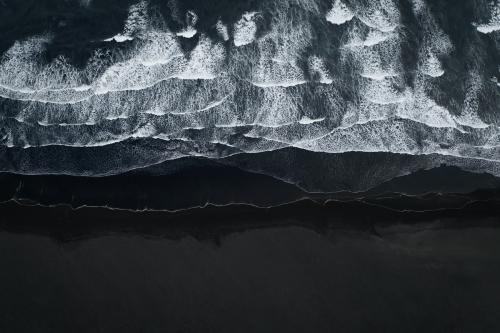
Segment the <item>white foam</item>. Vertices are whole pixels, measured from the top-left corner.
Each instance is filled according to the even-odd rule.
[[[229,36],[228,27],[220,20],[218,20],[216,24],[216,29],[219,35],[224,41],[228,41],[230,37]]]
[[[84,90],[85,86],[62,89],[43,89],[39,90],[25,89],[14,90],[8,87],[0,85],[0,97],[14,100],[30,102],[35,102],[59,104],[75,104],[87,100],[93,95],[93,91],[89,90]]]
[[[186,15],[186,24],[187,26],[179,32],[176,33],[176,35],[188,39],[193,37],[197,34],[197,30],[195,26],[198,21],[198,16],[192,11],[188,11]]]
[[[139,50],[137,50],[131,59],[110,66],[98,79],[94,85],[95,93],[100,95],[108,93],[112,91],[141,90],[173,77],[179,76],[184,69],[187,63],[182,51],[177,41],[172,34],[163,32],[149,32],[149,37]]]
[[[222,104],[229,96],[225,96],[223,99],[216,101],[214,101],[210,103],[205,107],[199,110],[196,110],[199,112],[206,111],[214,108]]]
[[[445,72],[442,66],[440,61],[435,54],[431,51],[426,55],[424,57],[421,64],[420,63],[420,68],[421,72],[427,75],[435,78],[438,77],[442,76]]]
[[[359,75],[364,78],[355,89],[360,93],[360,102],[349,107],[342,119],[342,127],[351,127],[355,125],[365,126],[375,121],[383,121],[393,118],[403,118],[435,128],[456,128],[456,124],[450,112],[444,107],[436,103],[426,93],[427,79],[421,75],[417,75],[412,88],[406,86],[406,82],[400,74],[403,69],[401,62],[401,35],[393,32],[399,23],[399,14],[391,15],[397,9],[392,1],[372,1],[369,6],[358,9],[360,19],[368,28],[355,24],[350,27],[345,50],[347,55],[346,60],[351,61],[359,68]],[[434,22],[423,1],[419,1],[417,8],[424,35],[419,66],[419,70],[432,78],[440,76],[444,73],[439,60],[436,54],[442,55],[451,49],[451,44],[447,38]]]
[[[273,150],[290,146],[324,152],[367,151],[385,151],[412,154],[438,153],[498,161],[499,129],[481,119],[480,103],[491,93],[491,87],[482,87],[481,69],[469,75],[462,110],[457,110],[461,103],[454,94],[449,104],[430,91],[438,88],[434,78],[444,73],[442,61],[451,48],[451,43],[434,20],[424,1],[420,1],[417,18],[423,36],[419,52],[418,70],[406,76],[401,60],[404,31],[394,31],[399,23],[399,15],[388,0],[373,0],[364,9],[351,0],[349,10],[361,18],[345,25],[346,34],[339,61],[325,49],[325,55],[317,56],[317,28],[310,19],[321,14],[314,1],[290,1],[275,1],[261,10],[269,10],[270,21],[261,37],[256,37],[256,12],[247,17],[255,26],[246,42],[254,44],[247,48],[234,48],[222,42],[231,39],[227,28],[220,20],[215,27],[220,36],[213,40],[202,34],[192,52],[182,48],[176,35],[160,24],[156,29],[144,10],[135,26],[130,22],[121,34],[133,42],[118,46],[121,54],[104,53],[83,70],[75,68],[62,56],[49,63],[42,56],[50,37],[17,42],[0,60],[0,95],[27,103],[14,103],[8,117],[20,121],[2,132],[2,145],[20,147],[62,145],[80,147],[102,146],[132,138],[156,138],[175,143],[167,154],[209,156],[219,156],[210,143],[219,143],[249,152]],[[186,19],[185,29],[196,26],[193,19]],[[234,41],[243,40],[244,27]],[[410,85],[405,81],[414,78]],[[179,141],[187,143],[179,147]]]
[[[276,59],[274,58],[270,59],[265,56],[263,56],[259,61],[258,65],[252,74],[251,83],[256,86],[264,88],[271,87],[290,87],[300,85],[307,83],[302,70],[296,62],[296,59]]]
[[[465,157],[478,160],[499,162],[498,152],[473,146],[480,143],[483,139],[477,140],[476,135],[462,132],[455,128],[436,128],[406,120],[389,119],[356,125],[348,128],[338,128],[327,134],[315,139],[294,144],[299,148],[330,153],[342,153],[350,151],[377,152],[389,152],[415,155],[436,154]],[[488,129],[482,130],[477,128],[476,132],[486,131],[483,135],[488,133]]]
[[[50,40],[51,36],[40,36],[17,42],[5,53],[0,62],[0,96],[14,100],[64,104],[82,101],[92,96],[92,87],[84,82],[86,76],[91,76],[94,69],[90,64],[85,70],[85,75],[68,63],[65,57],[59,56],[46,65],[41,56],[45,50],[45,46]]]
[[[43,87],[42,83],[37,81],[37,77],[41,69],[39,63],[41,53],[45,50],[46,44],[50,42],[53,37],[49,35],[42,35],[33,37],[20,41],[16,41],[10,49],[5,52],[1,59],[0,68],[0,82],[3,87],[7,87],[12,90],[30,89],[35,90],[39,87]]]
[[[408,96],[407,92],[398,90],[398,85],[391,79],[385,78],[381,80],[369,80],[363,88],[362,95],[364,98],[372,103],[382,105],[386,105],[403,103],[407,100]]]
[[[215,78],[219,75],[223,68],[223,64],[226,56],[226,50],[222,44],[214,42],[207,37],[202,35],[197,45],[191,53],[188,62],[183,71],[176,76],[177,78],[193,80],[199,79],[210,80]]]
[[[114,41],[120,43],[133,40],[134,39],[133,37],[120,34],[118,34],[110,38],[105,39],[103,40],[107,42]]]
[[[286,88],[278,87],[274,87],[272,88],[264,89],[261,100],[259,102],[257,108],[257,112],[252,123],[262,126],[274,127],[278,127],[290,124],[300,119],[300,113],[299,106],[292,93],[289,92]]]
[[[325,84],[331,84],[333,81],[329,72],[325,65],[324,60],[316,56],[312,56],[310,57],[309,58],[309,64],[308,62],[309,70],[309,71],[312,77],[316,76],[319,82]]]
[[[485,128],[489,126],[480,118],[478,113],[480,108],[479,103],[479,99],[481,91],[483,88],[483,84],[481,76],[477,70],[474,70],[469,73],[469,77],[466,84],[466,94],[461,114],[454,117],[456,122],[464,126],[476,128]]]
[[[128,16],[124,28],[124,35],[128,35],[131,36],[143,31],[146,30],[149,24],[148,15],[148,5],[147,1],[143,0],[135,4],[130,6]]]
[[[357,62],[361,68],[360,76],[371,79],[371,80],[380,81],[397,76],[401,67],[399,56],[400,46],[396,43],[392,45],[387,45],[387,48],[371,49],[363,49],[356,51],[355,49],[353,54]],[[392,55],[392,58],[387,58],[386,54]]]
[[[234,121],[232,123],[226,124],[215,124],[215,127],[218,128],[229,128],[238,127],[247,126],[250,124],[244,124],[240,122]]]
[[[419,57],[418,70],[422,73],[432,78],[440,77],[446,73],[440,58],[446,57],[450,53],[453,48],[453,46],[450,39],[438,25],[432,15],[432,13],[424,2],[420,0],[414,7],[415,12],[420,23],[421,29],[423,32],[423,40],[419,52]],[[425,85],[427,83],[421,82]]]
[[[295,81],[287,81],[265,82],[261,82],[255,81],[251,82],[254,86],[262,88],[283,87],[292,87],[300,85],[307,83],[307,81],[303,80],[299,80]]]
[[[347,42],[344,47],[356,49],[355,48],[373,47],[381,44],[393,38],[397,38],[397,34],[393,32],[382,32],[382,31],[369,28],[367,33],[363,31],[359,26],[355,25],[349,32],[349,36]]]
[[[368,27],[384,32],[393,32],[397,28],[400,23],[400,13],[398,7],[393,0],[373,0],[358,7],[356,13],[356,17]]]
[[[207,111],[215,108],[218,106],[222,105],[229,96],[225,96],[224,98],[215,101],[209,102],[209,104],[204,107],[203,108],[192,111],[180,112],[171,112],[171,114],[175,115],[192,114],[194,113]]]
[[[398,75],[395,73],[385,72],[381,70],[382,71],[368,72],[364,72],[360,74],[360,76],[365,78],[377,81],[382,81],[389,78],[395,77]]]
[[[311,27],[308,21],[302,20],[298,17],[294,18],[290,16],[287,8],[277,8],[275,11],[270,31],[257,42],[258,52],[258,58],[251,68],[251,75],[248,81],[259,87],[289,87],[301,85],[307,82],[306,76],[299,63],[302,54],[310,44],[312,36]],[[323,79],[328,81],[328,77],[324,76]],[[324,68],[325,72],[322,74],[326,74],[326,68]]]
[[[300,124],[306,125],[315,123],[319,122],[323,122],[325,119],[325,117],[318,118],[314,119],[312,119],[306,116],[303,116],[299,121]]]
[[[257,31],[257,26],[256,22],[257,12],[245,12],[239,21],[235,23],[234,28],[234,45],[238,47],[246,45],[252,43],[255,39]]]
[[[482,33],[487,34],[500,30],[500,22],[498,23],[492,23],[480,25],[477,26],[477,30]]]
[[[144,113],[157,116],[162,116],[166,114],[167,114],[164,110],[158,107],[157,108],[149,109],[146,111]]]
[[[149,24],[148,17],[148,3],[144,0],[130,6],[128,12],[128,16],[126,20],[124,25],[123,32],[116,35],[110,38],[104,39],[104,41],[115,41],[121,43],[127,41],[133,40],[135,36],[139,35],[143,32],[146,31]]]
[[[490,6],[491,17],[489,21],[489,22],[482,24],[476,24],[476,29],[480,32],[484,34],[489,34],[500,30],[500,2],[498,1],[491,1]]]
[[[293,122],[289,122],[277,124],[270,124],[257,122],[252,124],[254,126],[262,127],[264,128],[277,129],[283,127],[288,126],[293,124]],[[252,134],[252,132],[245,134],[246,137],[259,138],[263,138],[262,135]]]
[[[129,115],[125,114],[120,114],[118,115],[110,115],[106,117],[105,118],[105,119],[110,121],[121,120],[128,119],[130,118]]]
[[[143,126],[140,127],[133,132],[130,136],[132,138],[146,138],[155,136],[157,132],[155,126],[149,123],[148,123]]]
[[[337,25],[341,25],[353,19],[354,15],[352,11],[340,0],[335,0],[330,10],[326,15],[326,20],[331,23]]]
[[[196,35],[197,31],[196,29],[190,27],[185,29],[184,29],[181,31],[176,33],[176,35],[181,37],[186,38],[188,39],[193,37]]]
[[[365,46],[369,47],[377,45],[385,41],[394,35],[390,33],[384,33],[376,30],[374,31],[370,31],[366,39],[364,40],[362,45]]]
[[[436,103],[433,99],[429,97],[425,90],[425,84],[427,79],[421,75],[417,75],[414,83],[415,87],[415,91],[407,92],[407,98],[404,103],[399,106],[397,110],[397,115],[402,118],[412,120],[436,128],[456,128],[456,124],[454,118],[446,108]]]

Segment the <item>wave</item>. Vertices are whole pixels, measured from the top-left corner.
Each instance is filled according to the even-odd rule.
[[[498,126],[500,122],[498,86],[489,79],[497,74],[495,35],[481,37],[470,24],[459,27],[446,26],[448,13],[436,15],[434,7],[422,0],[411,0],[411,8],[394,0],[318,2],[320,1],[268,1],[230,8],[231,15],[212,16],[194,6],[183,17],[178,9],[171,17],[145,0],[132,4],[122,27],[87,43],[89,58],[80,63],[59,49],[58,31],[20,38],[6,49],[0,59],[0,149],[11,151],[18,149],[32,150],[68,147],[82,151],[127,146],[132,141],[153,142],[166,150],[153,153],[158,160],[174,159],[192,155],[218,159],[241,153],[253,154],[293,147],[317,153],[342,154],[354,151],[397,153],[424,157],[430,155],[449,156],[492,164],[500,162]],[[490,5],[487,17],[479,4],[469,16],[481,33],[495,26],[496,6]],[[127,166],[149,164],[146,147],[136,161]]]

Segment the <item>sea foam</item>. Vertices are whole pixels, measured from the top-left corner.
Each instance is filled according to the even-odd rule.
[[[326,20],[331,23],[337,25],[341,25],[353,19],[354,15],[350,9],[340,0],[335,0],[332,5],[332,7],[326,15]]]
[[[256,36],[257,30],[256,18],[258,13],[256,12],[247,12],[242,15],[239,21],[234,24],[234,45],[238,47],[243,46],[249,44],[253,42]]]
[[[466,72],[448,65],[454,46],[424,0],[412,0],[413,10],[401,12],[398,2],[387,0],[333,2],[325,22],[323,9],[314,1],[267,1],[238,15],[234,21],[214,21],[207,32],[192,10],[184,21],[180,10],[175,16],[176,30],[170,31],[167,24],[157,24],[160,16],[145,0],[131,6],[122,31],[112,39],[123,43],[98,43],[86,65],[77,67],[63,54],[47,59],[45,55],[55,38],[50,33],[19,40],[10,46],[0,59],[0,144],[11,149],[37,150],[41,147],[103,147],[128,146],[132,140],[161,142],[163,160],[191,155],[217,158],[238,152],[254,153],[292,147],[329,153],[342,153],[351,151],[384,152],[421,156],[435,154],[491,163],[499,161],[500,134],[494,112],[486,115],[483,106],[489,100],[494,101],[496,85],[484,81],[492,76],[482,64],[491,56],[483,45],[477,45],[476,59],[468,59]],[[447,93],[444,86],[460,75],[465,86]],[[411,36],[404,25],[408,20],[418,25],[419,33]],[[414,60],[404,56],[410,51],[417,56]],[[410,20],[402,15],[413,15]]]
[[[490,3],[489,7],[490,11],[490,18],[488,22],[486,23],[476,24],[476,29],[480,32],[484,34],[488,34],[493,33],[500,30],[500,2],[494,0]]]

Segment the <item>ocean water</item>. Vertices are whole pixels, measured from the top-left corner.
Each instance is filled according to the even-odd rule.
[[[500,185],[500,1],[489,0],[0,0],[0,267],[0,332],[498,332],[497,249]]]
[[[412,161],[399,166],[400,172],[382,171],[385,180],[446,164],[471,172],[499,176],[499,67],[498,2],[482,0],[457,2],[443,0],[309,1],[246,1],[209,3],[192,1],[49,1],[20,3],[4,0],[1,5],[0,116],[1,171],[16,174],[68,174],[78,176],[115,175],[183,158],[202,157],[217,161],[240,155],[240,159],[292,150],[298,150],[330,156],[353,152],[367,154],[384,153]],[[277,174],[274,161],[262,162],[259,168],[262,173],[298,185],[309,180],[292,178],[297,165],[285,159],[278,165],[283,171]],[[308,167],[322,170],[329,166],[319,163]]]

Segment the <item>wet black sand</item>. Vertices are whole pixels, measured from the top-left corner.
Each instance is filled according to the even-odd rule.
[[[1,205],[2,219],[0,235],[0,332],[495,332],[499,330],[500,229],[495,211],[476,218],[466,210],[429,215],[405,215],[383,214],[357,207],[352,214],[342,214],[341,209],[322,210],[298,204],[281,211],[259,210],[246,207],[209,208],[204,211],[179,214],[114,212],[100,209],[84,209],[24,207],[12,203]]]

